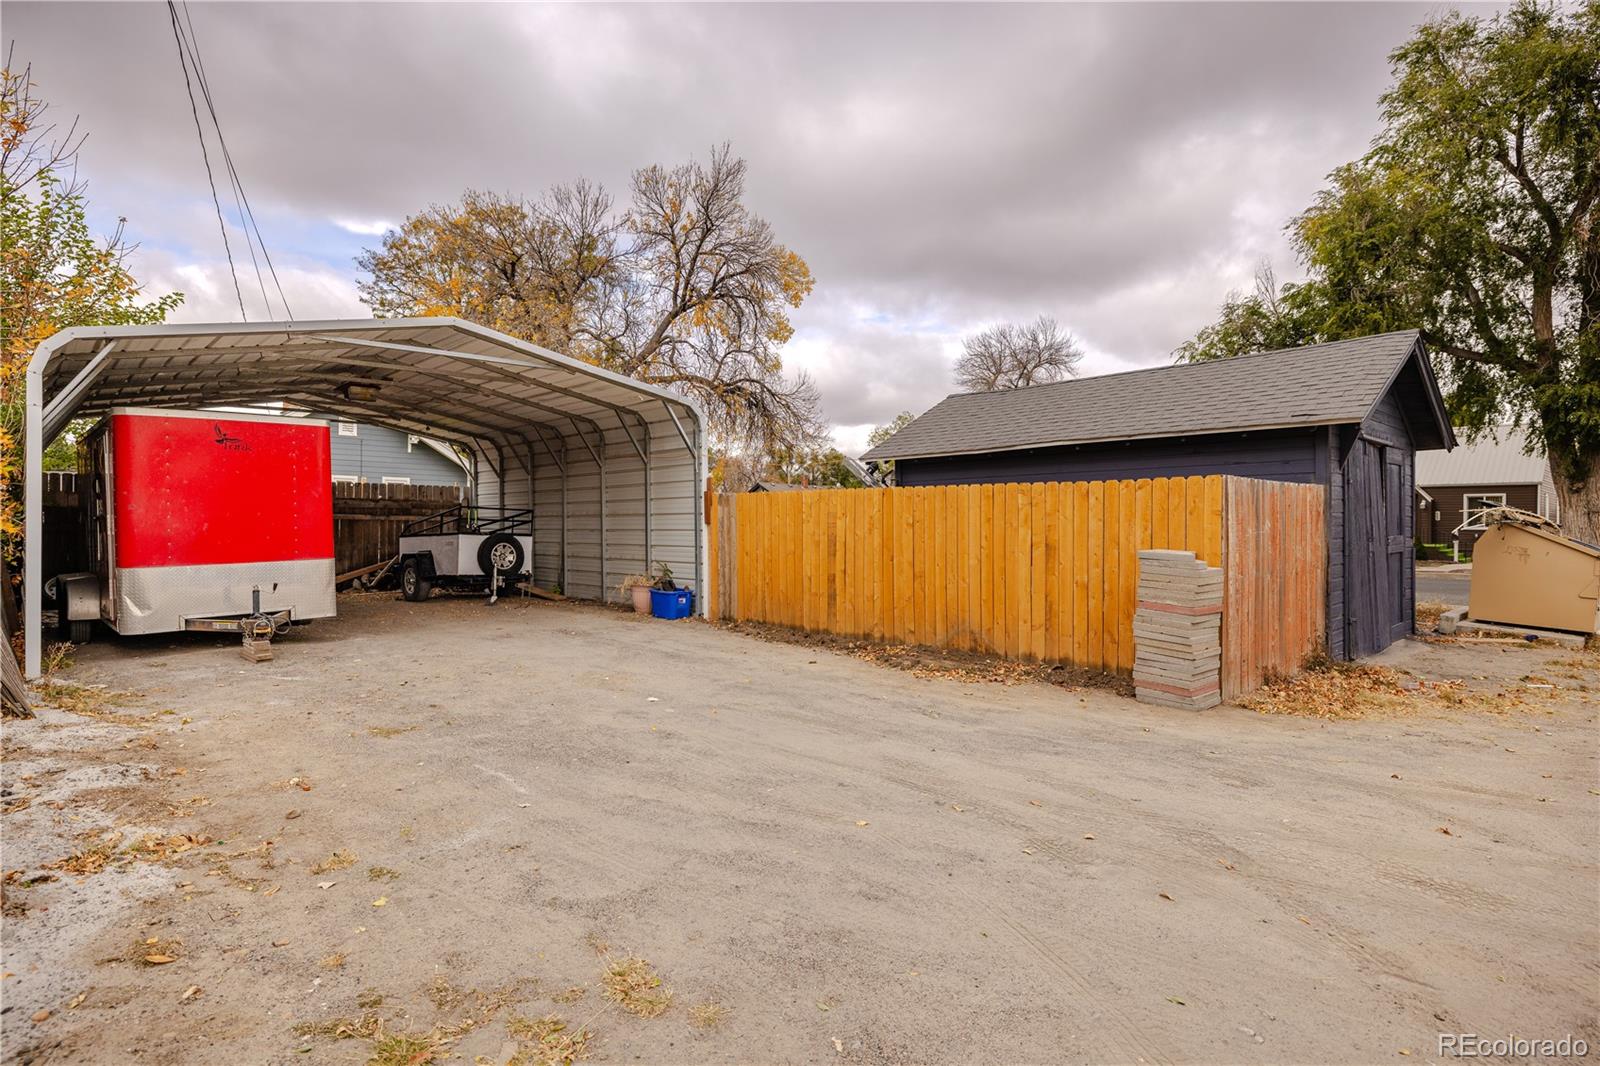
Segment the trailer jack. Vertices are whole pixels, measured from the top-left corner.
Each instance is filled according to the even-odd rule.
[[[272,660],[271,638],[284,630],[291,624],[291,612],[287,609],[269,613],[262,612],[260,601],[260,590],[258,586],[252,589],[252,613],[248,616],[184,618],[184,630],[202,632],[239,632],[242,636],[241,653],[245,659],[256,662]]]

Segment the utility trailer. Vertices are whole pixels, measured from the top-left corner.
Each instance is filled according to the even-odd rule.
[[[85,439],[87,485],[80,493],[90,571],[58,576],[53,582],[59,618],[75,642],[86,638],[96,619],[120,635],[194,631],[242,632],[247,640],[264,640],[293,623],[335,616],[335,569],[329,431],[326,422],[308,418],[117,407]]]
[[[434,587],[463,591],[487,592],[492,603],[503,588],[531,577],[533,550],[533,511],[460,504],[403,526],[398,542],[402,593],[408,601],[425,601]]]

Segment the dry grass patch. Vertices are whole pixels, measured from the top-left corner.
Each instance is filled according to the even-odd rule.
[[[563,1004],[575,1002],[583,998],[587,992],[587,988],[583,986],[573,986],[549,996],[552,1002]]]
[[[602,985],[605,997],[620,1004],[624,1010],[644,1018],[653,1018],[662,1014],[670,1004],[672,996],[670,988],[664,987],[662,980],[652,965],[642,958],[630,957],[623,960],[609,963],[602,977]]]
[[[347,955],[342,952],[337,952],[324,957],[319,962],[319,966],[324,969],[331,970],[340,968],[344,966],[347,960]]]
[[[588,1044],[593,1038],[593,1033],[585,1027],[572,1031],[564,1019],[556,1015],[549,1015],[536,1020],[518,1017],[507,1020],[507,1032],[518,1041],[531,1042],[531,1046],[523,1046],[510,1061],[509,1066],[567,1066],[588,1056]]]
[[[443,1049],[434,1034],[409,1034],[401,1033],[383,1037],[375,1042],[366,1066],[420,1066],[437,1061]]]
[[[182,957],[183,942],[179,939],[164,939],[156,937],[135,938],[126,949],[118,955],[99,960],[100,963],[125,963],[153,967],[168,965]]]
[[[42,865],[45,870],[57,870],[73,876],[88,876],[100,872],[113,863],[122,844],[123,834],[117,831],[106,832],[94,829],[80,837],[80,846],[71,855]]]
[[[715,1001],[704,1001],[688,1007],[688,1012],[691,1024],[696,1028],[703,1029],[712,1029],[717,1027],[725,1021],[731,1013],[730,1009]]]
[[[1391,668],[1367,664],[1333,661],[1320,656],[1309,659],[1303,672],[1290,677],[1271,678],[1259,690],[1239,700],[1239,705],[1263,713],[1334,719],[1357,719],[1371,716],[1428,713],[1462,710],[1501,714],[1537,709],[1534,699],[1547,699],[1557,690],[1473,690],[1460,680],[1434,681],[1419,679]]]
[[[42,702],[69,713],[124,725],[145,725],[154,717],[122,713],[112,709],[116,705],[138,702],[143,697],[136,693],[116,691],[100,686],[91,686],[48,680],[40,681],[34,688],[34,695]]]
[[[347,849],[339,849],[332,853],[329,857],[314,864],[309,868],[309,873],[313,875],[319,875],[347,868],[353,865],[357,860],[357,856]]]
[[[414,731],[421,727],[415,725],[401,727],[395,726],[369,727],[367,731],[372,736],[383,738],[394,738]]]
[[[1004,684],[1045,683],[1072,689],[1103,689],[1131,697],[1134,693],[1131,679],[1116,674],[1046,663],[1028,662],[955,649],[879,642],[827,633],[813,633],[767,623],[744,621],[723,621],[712,624],[770,642],[793,644],[856,657],[878,665],[906,671],[917,677]]]
[[[127,848],[128,859],[152,862],[169,861],[180,855],[211,843],[211,838],[203,834],[172,834],[164,836],[157,834],[145,834]]]
[[[399,872],[390,868],[382,866],[373,866],[368,868],[367,875],[369,880],[391,882],[398,880],[400,876]]]
[[[319,1037],[338,1040],[351,1039],[369,1039],[377,1035],[381,1028],[381,1022],[377,1014],[368,1012],[358,1017],[339,1017],[318,1022],[305,1022],[296,1024],[292,1029],[295,1034],[304,1037]]]

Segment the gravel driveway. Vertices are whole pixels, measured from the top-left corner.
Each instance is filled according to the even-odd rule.
[[[1106,692],[922,678],[831,653],[585,606],[441,599],[418,605],[373,595],[342,597],[339,620],[302,630],[258,666],[211,639],[104,642],[83,649],[67,678],[140,693],[132,726],[48,711],[37,723],[5,723],[4,788],[30,805],[5,816],[6,868],[35,872],[97,826],[212,838],[161,862],[121,862],[100,873],[7,890],[3,1024],[7,1062],[361,1062],[394,1043],[333,1032],[370,1016],[387,1034],[449,1031],[458,1061],[505,1062],[517,1048],[506,1022],[559,1014],[598,1062],[1374,1062],[1432,1058],[1439,1031],[1586,1037],[1596,1046],[1597,720],[1583,693],[1543,712],[1332,722],[1222,708],[1198,714],[1147,708]],[[1547,649],[1401,648],[1418,672],[1514,678],[1552,669]],[[602,996],[602,972],[634,955],[654,966],[673,996],[659,1017],[641,1017]],[[1559,684],[1600,686],[1596,660],[1567,656]],[[152,938],[177,961],[144,963]]]

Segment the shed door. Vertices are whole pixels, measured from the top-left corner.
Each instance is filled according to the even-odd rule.
[[[1408,451],[1358,438],[1346,462],[1346,621],[1347,647],[1352,658],[1374,654],[1410,631],[1412,543],[1407,531],[1412,477]]]
[[[1383,459],[1385,513],[1387,586],[1391,593],[1391,601],[1388,605],[1389,642],[1404,637],[1412,630],[1412,586],[1414,542],[1407,527],[1408,508],[1411,492],[1412,465],[1409,461],[1409,453],[1400,448],[1382,447],[1381,451]]]

